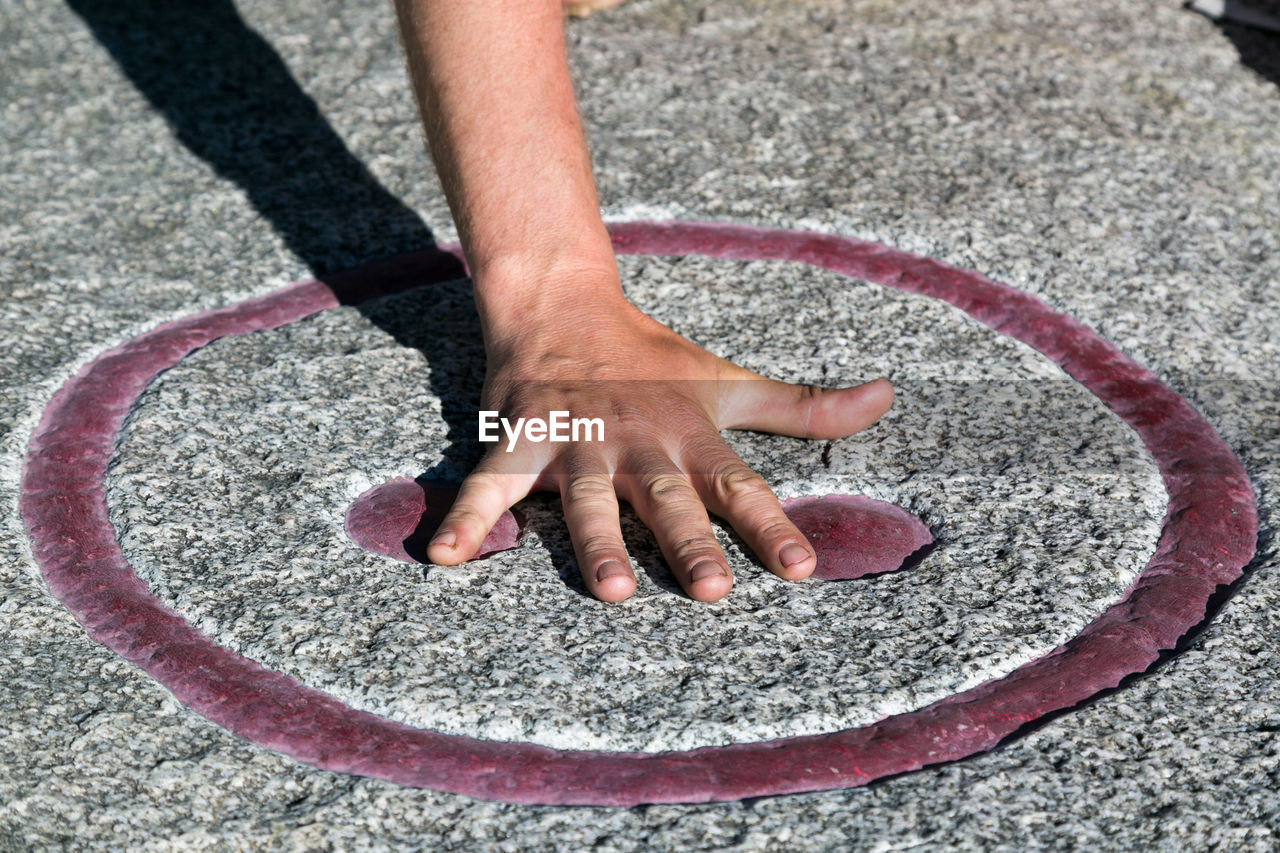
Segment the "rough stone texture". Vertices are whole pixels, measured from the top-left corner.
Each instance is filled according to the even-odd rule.
[[[24,468],[20,507],[47,585],[95,639],[146,671],[194,711],[253,742],[325,769],[501,801],[534,804],[626,805],[736,799],[855,786],[990,749],[1028,722],[1071,707],[1149,667],[1205,615],[1216,586],[1238,580],[1258,537],[1255,495],[1240,462],[1194,409],[1108,343],[1067,317],[1009,286],[875,243],[807,232],[712,224],[616,225],[610,230],[620,253],[801,260],[897,289],[933,295],[1050,356],[1133,427],[1158,464],[1170,500],[1156,553],[1122,598],[1062,647],[1008,674],[915,710],[842,731],[675,752],[556,751],[525,741],[507,742],[414,728],[347,705],[218,645],[152,596],[127,560],[108,517],[106,480],[118,433],[150,381],[196,350],[222,337],[278,328],[350,300],[403,291],[408,285],[457,281],[458,265],[436,250],[404,255],[329,277],[329,287],[314,281],[293,285],[266,297],[162,326],[92,360],[53,397],[32,437]],[[793,498],[794,505],[862,502],[903,512],[890,504],[861,497]]]
[[[809,227],[883,240],[1012,282],[1087,322],[1195,402],[1245,460],[1270,519],[1280,446],[1276,304],[1280,99],[1274,85],[1238,63],[1239,38],[1169,4],[939,4],[856,2],[683,4],[642,0],[573,26],[575,64],[605,200],[615,217],[678,216]],[[0,545],[6,660],[0,733],[0,824],[18,847],[157,848],[175,845],[457,849],[672,848],[743,849],[1064,846],[1271,849],[1279,832],[1277,728],[1280,724],[1274,548],[1268,527],[1251,573],[1196,642],[1156,672],[989,755],[857,790],[714,806],[605,810],[513,808],[315,771],[248,745],[181,710],[155,685],[90,641],[35,579],[15,513],[9,512]],[[0,248],[4,333],[0,490],[12,507],[24,443],[51,392],[82,362],[162,319],[221,304],[373,254],[417,246],[414,229],[375,222],[377,241],[324,252],[288,227],[315,214],[303,207],[251,203],[242,188],[185,148],[66,7],[8,0],[0,17],[4,100]],[[361,163],[441,235],[446,231],[443,203],[422,154],[389,13],[379,6],[252,4],[242,12],[280,56]],[[777,359],[765,350],[751,366],[767,370]],[[224,38],[218,47],[232,57],[243,46]]]

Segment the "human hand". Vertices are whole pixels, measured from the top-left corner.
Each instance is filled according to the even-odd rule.
[[[605,287],[588,307],[548,302],[505,325],[486,324],[488,364],[481,408],[497,411],[513,425],[519,418],[547,420],[551,412],[569,412],[571,417],[603,420],[603,440],[563,443],[502,436],[465,481],[426,552],[434,564],[457,565],[471,558],[501,514],[533,490],[552,490],[560,493],[571,541],[587,588],[598,598],[616,603],[635,592],[635,580],[620,531],[618,497],[626,500],[655,535],[676,581],[697,601],[715,601],[730,592],[734,577],[711,528],[708,511],[728,521],[768,569],[788,581],[807,578],[817,565],[813,549],[785,514],[769,486],[722,441],[719,429],[747,429],[799,437],[826,439],[847,436],[873,423],[892,405],[893,388],[883,379],[838,391],[772,381],[709,353],[641,312],[622,297],[620,289]]]

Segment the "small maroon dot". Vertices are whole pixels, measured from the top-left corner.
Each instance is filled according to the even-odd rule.
[[[812,577],[823,580],[844,580],[893,571],[913,565],[934,541],[929,529],[921,520],[894,504],[861,496],[831,495],[816,497],[801,497],[784,502],[784,510],[814,548],[819,562]]]
[[[427,563],[426,547],[457,496],[457,485],[441,481],[401,477],[375,487],[359,496],[347,512],[345,526],[348,535],[355,543],[368,550],[408,562]],[[516,547],[519,531],[518,524],[511,511],[503,513],[483,542],[474,560]]]

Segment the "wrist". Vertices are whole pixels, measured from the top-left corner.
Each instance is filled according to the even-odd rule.
[[[571,330],[592,317],[613,314],[613,309],[627,304],[611,250],[607,255],[565,257],[539,260],[521,259],[493,265],[473,273],[476,302],[486,346],[491,358],[514,343],[525,346],[543,336]]]

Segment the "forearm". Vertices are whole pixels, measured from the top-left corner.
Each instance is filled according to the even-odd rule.
[[[397,10],[429,144],[476,284],[477,301],[487,334],[535,316],[546,316],[581,299],[618,295],[617,277],[610,242],[599,213],[598,202],[564,51],[560,0],[397,0]]]

